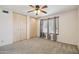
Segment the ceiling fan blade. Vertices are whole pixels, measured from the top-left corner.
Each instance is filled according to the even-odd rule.
[[[47,14],[47,12],[42,10],[39,10],[42,12],[46,14]]]
[[[26,12],[30,13],[28,12],[33,12],[35,10],[31,10]]]
[[[33,8],[35,7],[32,5],[28,5]]]
[[[46,5],[42,7],[40,8],[42,9],[47,8],[47,5]]]

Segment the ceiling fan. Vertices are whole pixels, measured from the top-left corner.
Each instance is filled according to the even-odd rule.
[[[35,12],[37,16],[39,13],[40,12],[47,14],[47,12],[42,9],[44,9],[48,7],[47,5],[42,6],[38,5],[32,6],[34,5],[28,5],[34,9],[27,12],[29,13],[32,12],[36,11]]]

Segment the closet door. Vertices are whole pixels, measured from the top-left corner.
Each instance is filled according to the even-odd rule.
[[[14,34],[13,32],[14,38],[14,42],[26,39],[26,16],[16,13],[13,13],[13,28]]]

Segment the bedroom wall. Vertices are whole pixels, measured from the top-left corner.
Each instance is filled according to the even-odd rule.
[[[13,21],[12,18],[12,12],[10,10],[9,13],[3,13],[2,10],[7,10],[5,9],[0,8],[0,46],[1,46],[13,43],[13,34],[12,21]]]
[[[2,10],[5,10],[1,8],[0,9],[0,46],[3,46],[8,44],[12,44],[14,42],[24,39],[30,39],[31,37],[31,20],[32,20],[30,16],[25,16],[15,13],[15,16],[14,13],[11,11],[10,10],[8,14],[2,12]],[[36,30],[35,36],[36,35],[37,38],[37,32]],[[37,30],[37,28],[35,29]],[[35,19],[34,18],[34,20],[35,20]],[[34,31],[35,31],[35,30],[34,29]],[[23,33],[22,34],[22,32],[23,32]],[[20,36],[20,34],[21,34],[21,35]]]
[[[2,12],[2,10],[6,10],[6,8],[2,8],[0,7],[0,46],[7,45],[7,44],[11,44],[12,43],[20,40],[23,40],[23,39],[30,39],[31,38],[31,34],[34,35],[31,33],[31,30],[32,28],[31,28],[31,24],[33,22],[33,24],[35,24],[36,27],[36,29],[34,29],[35,33],[34,33],[37,38],[37,25],[38,25],[38,21],[36,21],[36,19],[31,19],[31,16],[25,16],[25,15],[19,14],[17,13],[16,12],[14,13],[13,11],[9,10],[9,13],[7,14]],[[35,22],[34,21],[35,20]],[[32,21],[33,20],[33,21]],[[36,23],[36,24],[35,23]]]
[[[76,28],[78,28],[77,33],[78,33],[78,37],[77,44],[79,49],[79,8],[76,10],[78,11],[77,14],[78,17],[76,18],[78,18],[77,23],[78,27]]]
[[[78,36],[78,30],[77,23],[78,25],[77,21],[78,23],[77,18],[77,9],[73,9],[73,10],[66,11],[64,12],[56,13],[56,14],[45,17],[42,18],[45,18],[50,17],[59,16],[59,33],[57,41],[66,43],[75,45],[79,45],[77,43],[79,42],[78,39],[79,39]]]
[[[78,40],[77,35],[77,13],[76,15],[77,10],[75,10],[77,9],[73,10],[60,14],[58,14],[60,18],[59,19],[59,24],[60,22],[59,27],[60,25],[59,32],[58,41],[71,44],[77,45],[77,38]]]
[[[40,37],[40,19],[36,19],[38,20],[37,23],[37,37]]]

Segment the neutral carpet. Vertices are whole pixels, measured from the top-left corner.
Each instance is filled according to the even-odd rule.
[[[61,43],[62,42],[57,42],[50,40],[43,39],[39,38],[33,38],[35,39],[25,40],[21,41],[8,45],[0,47],[0,54],[75,54],[79,53],[77,46],[69,44]]]

